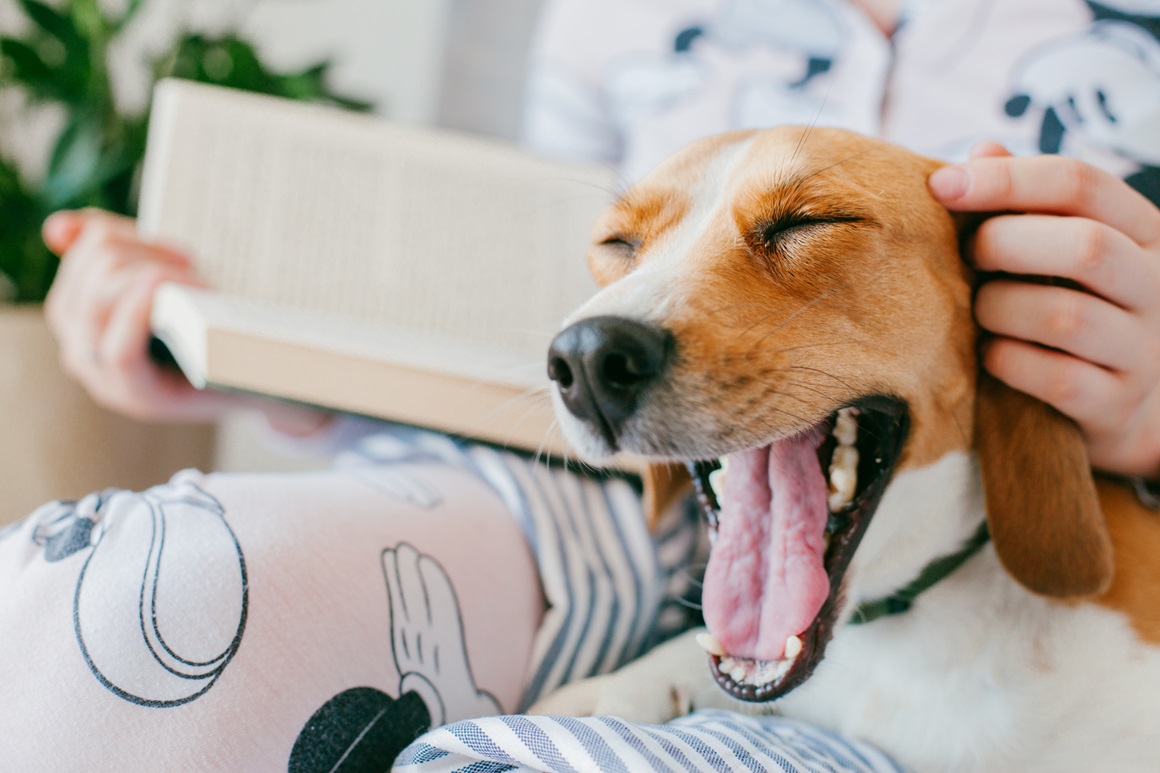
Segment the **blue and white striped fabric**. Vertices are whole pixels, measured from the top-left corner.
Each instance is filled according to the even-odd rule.
[[[650,533],[642,516],[639,491],[624,477],[597,477],[536,463],[517,454],[408,427],[379,425],[380,431],[363,439],[351,452],[338,458],[339,465],[437,460],[474,471],[499,493],[525,534],[535,556],[548,606],[534,643],[522,708],[567,682],[615,670],[692,623],[690,609],[700,586],[688,568],[696,563],[703,533],[695,507],[673,508],[659,528]]]
[[[704,710],[663,725],[636,725],[614,717],[575,718],[535,716],[503,716],[457,722],[427,733],[401,753],[392,769],[398,773],[497,773],[501,771],[549,771],[559,773],[578,771],[677,771],[821,773],[902,773],[902,769],[885,755],[864,743],[843,739],[818,728],[783,718],[746,716],[718,710]]]

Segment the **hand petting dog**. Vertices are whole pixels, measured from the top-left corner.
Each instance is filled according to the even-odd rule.
[[[987,281],[978,291],[974,309],[979,324],[991,334],[982,343],[982,362],[988,371],[1011,386],[1047,402],[1076,421],[1085,435],[1092,466],[1110,473],[1160,479],[1160,209],[1115,176],[1079,161],[1059,156],[1013,157],[998,144],[984,143],[976,147],[969,162],[936,170],[928,182],[935,197],[952,211],[1004,213],[985,220],[964,251],[978,269],[1007,275]],[[1063,277],[1087,291],[1018,280],[1018,275]]]

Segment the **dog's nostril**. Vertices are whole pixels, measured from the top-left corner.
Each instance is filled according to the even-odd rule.
[[[560,388],[566,390],[570,388],[574,382],[574,376],[571,369],[565,359],[561,357],[550,357],[548,364],[548,375],[549,379],[556,382]]]
[[[633,386],[642,379],[642,375],[639,371],[639,367],[634,367],[634,361],[624,354],[620,353],[611,353],[603,358],[600,364],[598,377],[609,387],[625,389]]]

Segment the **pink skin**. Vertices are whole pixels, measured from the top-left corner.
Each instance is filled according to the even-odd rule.
[[[1084,433],[1093,466],[1112,473],[1160,478],[1160,209],[1115,176],[1074,160],[1057,156],[1016,158],[992,142],[976,147],[969,162],[937,170],[928,181],[933,195],[953,211],[1012,212],[987,219],[967,247],[968,257],[979,269],[1019,275],[1059,276],[1080,284],[1083,290],[1029,283],[1006,277],[987,282],[978,293],[974,312],[981,326],[990,333],[982,345],[983,365],[999,379],[1050,404],[1075,420]]]
[[[202,286],[189,258],[173,248],[140,239],[132,220],[96,210],[58,212],[46,220],[42,233],[47,246],[61,257],[61,265],[45,304],[45,317],[58,343],[62,368],[82,385],[98,404],[131,418],[151,421],[192,422],[216,420],[233,408],[251,407],[263,410],[275,428],[287,434],[302,436],[318,430],[328,422],[327,414],[245,397],[196,390],[178,373],[157,367],[148,357],[149,319],[153,297],[159,283],[168,281]]]
[[[816,454],[821,440],[820,432],[812,431],[765,447],[732,454],[721,499],[720,525],[706,574],[703,595],[705,623],[729,655],[767,661],[782,658],[787,637],[805,632],[818,614],[829,593],[829,581],[823,565],[823,535],[828,511],[826,483]]]

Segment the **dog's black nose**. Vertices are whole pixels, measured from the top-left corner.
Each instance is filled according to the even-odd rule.
[[[574,415],[595,424],[612,445],[620,425],[636,408],[641,393],[661,375],[673,352],[673,336],[668,330],[621,317],[603,316],[586,319],[569,326],[556,337],[549,350],[548,376],[557,383],[565,405]]]

